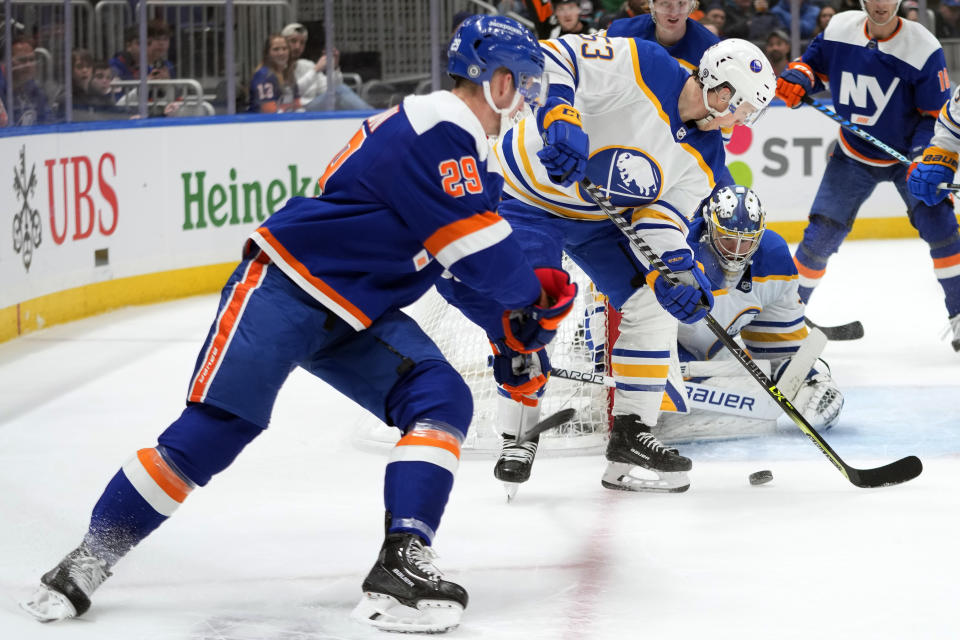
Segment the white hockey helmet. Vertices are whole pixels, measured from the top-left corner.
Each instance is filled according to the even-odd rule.
[[[729,106],[730,113],[734,113],[741,108],[745,115],[744,124],[749,126],[755,123],[774,97],[776,85],[776,77],[766,56],[757,46],[746,40],[731,38],[722,41],[708,48],[702,55],[697,73],[702,86],[704,104],[712,117],[722,115],[708,105],[708,90],[726,87],[732,91]]]

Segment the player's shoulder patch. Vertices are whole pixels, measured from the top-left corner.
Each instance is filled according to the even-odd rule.
[[[474,140],[477,156],[480,161],[485,161],[490,147],[482,125],[477,117],[462,100],[449,91],[439,91],[426,95],[408,95],[403,101],[403,110],[415,133],[420,135],[441,124],[448,123],[462,130]]]
[[[777,232],[767,228],[761,239],[760,246],[752,258],[751,273],[754,278],[774,276],[792,276],[798,273],[787,242]]]

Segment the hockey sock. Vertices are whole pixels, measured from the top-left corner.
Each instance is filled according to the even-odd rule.
[[[933,261],[934,270],[940,284],[944,291],[946,308],[950,318],[960,312],[960,235],[955,233],[944,242],[930,244],[930,254]]]
[[[821,215],[811,214],[801,242],[794,257],[794,261],[799,273],[799,296],[806,304],[814,288],[818,285],[824,274],[829,257],[838,250],[849,231],[840,224]]]
[[[392,451],[385,475],[384,500],[386,509],[393,517],[387,528],[390,533],[405,532],[417,534],[428,543],[432,543],[450,493],[459,463],[460,447],[463,436],[458,429],[437,421],[423,420],[415,423],[399,441]]]

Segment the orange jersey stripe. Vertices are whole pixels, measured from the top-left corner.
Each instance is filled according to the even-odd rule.
[[[807,278],[814,279],[820,279],[824,274],[826,269],[814,270],[804,265],[795,258],[794,257],[794,262],[800,274]]]
[[[247,298],[252,290],[259,286],[265,266],[270,260],[265,254],[261,253],[249,265],[244,279],[235,286],[233,292],[218,321],[216,335],[214,336],[194,379],[188,399],[193,402],[200,402],[204,399],[214,372],[222,359],[225,348],[232,335],[241,310]]]
[[[427,430],[423,429],[416,429],[416,430],[404,436],[398,441],[396,446],[416,445],[423,446],[432,446],[444,449],[450,452],[459,459],[460,457],[460,445],[456,438],[450,434],[443,431],[432,429]]]
[[[311,274],[307,267],[296,259],[272,234],[266,227],[260,227],[256,231],[277,253],[282,260],[293,269],[310,284],[320,291],[347,312],[362,323],[364,327],[369,327],[372,323],[371,319],[357,307],[350,302],[321,279]]]
[[[843,130],[841,130],[839,139],[847,151],[854,156],[865,161],[866,162],[874,164],[878,166],[889,166],[897,163],[899,161],[893,159],[889,160],[877,159],[869,157],[857,151],[846,141]]]
[[[933,259],[934,268],[938,269],[948,267],[954,266],[960,264],[960,254],[955,254],[941,258],[937,258]]]
[[[503,219],[497,214],[489,210],[446,225],[434,232],[424,243],[424,247],[434,256],[439,255],[442,250],[452,243],[481,229],[494,225]]]
[[[179,503],[183,502],[192,489],[183,479],[172,470],[156,449],[151,448],[138,450],[137,455],[138,459],[152,479],[157,483],[169,497]]]

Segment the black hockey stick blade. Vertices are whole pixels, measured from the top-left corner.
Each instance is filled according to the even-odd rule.
[[[920,459],[915,456],[908,456],[894,462],[880,467],[868,469],[857,469],[848,467],[848,477],[851,483],[858,487],[865,488],[875,488],[899,484],[913,479],[921,474],[923,467]]]
[[[565,408],[549,416],[535,425],[525,433],[518,438],[517,443],[521,444],[532,440],[544,432],[562,425],[573,419],[576,414],[575,408]]]
[[[861,339],[864,335],[864,328],[860,321],[854,321],[840,325],[830,326],[824,326],[816,324],[808,318],[804,318],[807,326],[818,328],[827,336],[828,340],[835,341],[845,341]]]

